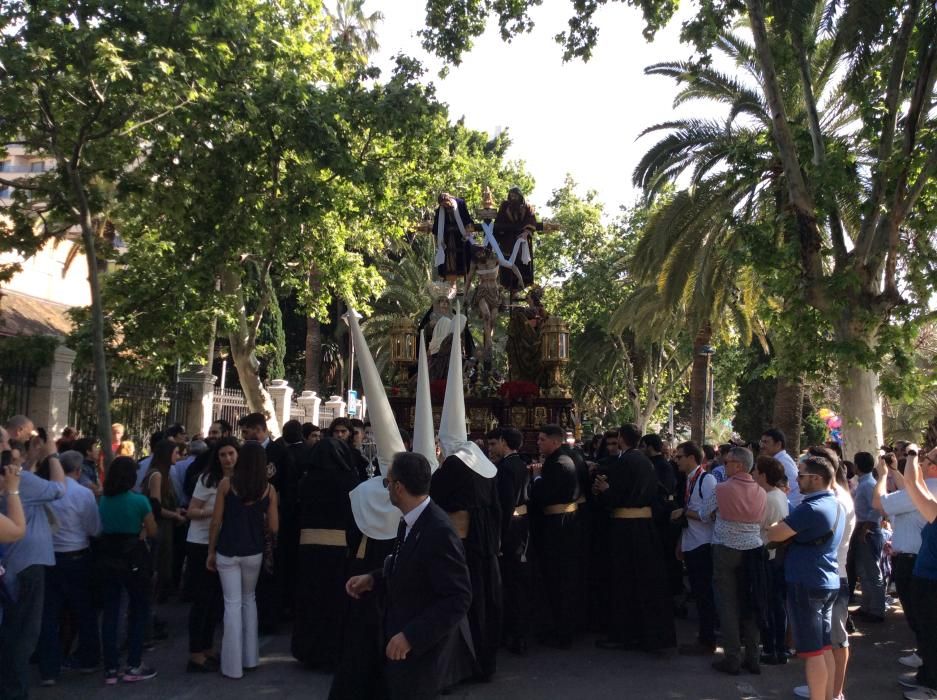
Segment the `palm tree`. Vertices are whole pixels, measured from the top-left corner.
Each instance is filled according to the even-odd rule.
[[[376,28],[377,24],[383,20],[383,14],[378,10],[366,16],[363,11],[364,0],[335,0],[335,10],[324,9],[332,21],[333,31],[333,40],[340,51],[365,58],[379,49]]]
[[[732,32],[720,36],[716,48],[738,65],[742,79],[703,65],[679,62],[657,64],[645,69],[648,74],[669,76],[683,85],[675,100],[676,105],[701,98],[727,105],[728,113],[723,121],[696,119],[673,120],[650,127],[642,135],[666,131],[666,135],[649,149],[636,168],[632,180],[644,189],[649,202],[660,196],[679,178],[689,177],[689,186],[671,196],[650,220],[630,264],[643,283],[656,285],[659,292],[659,314],[682,308],[696,332],[691,387],[691,410],[694,437],[701,437],[707,359],[699,350],[711,342],[713,333],[725,332],[731,322],[746,341],[755,333],[765,341],[765,329],[753,322],[760,299],[760,275],[751,256],[753,232],[767,230],[773,233],[761,255],[781,249],[791,236],[791,223],[786,214],[787,189],[782,180],[782,168],[770,135],[771,117],[760,89],[761,77],[753,47]],[[802,378],[795,376],[779,384],[774,417],[795,443],[799,435],[803,390]],[[833,133],[845,122],[845,103],[831,99],[824,126]],[[795,95],[790,95],[792,121],[806,119]],[[817,62],[822,62],[823,52],[817,51]],[[823,88],[825,79],[815,81]]]

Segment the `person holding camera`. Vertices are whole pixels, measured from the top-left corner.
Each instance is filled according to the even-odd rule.
[[[65,474],[55,452],[55,443],[34,436],[30,451],[37,464],[48,458],[50,477],[48,481],[26,470],[19,471],[20,482],[18,488],[8,488],[0,504],[0,512],[9,514],[12,503],[18,499],[22,505],[26,523],[26,534],[7,548],[4,558],[6,586],[12,599],[4,605],[3,620],[0,626],[0,697],[24,698],[28,696],[29,678],[29,659],[36,647],[41,627],[46,567],[55,565],[51,527],[46,512],[45,505],[63,497],[65,493]],[[21,469],[17,453],[23,455],[23,444],[10,441],[10,464],[17,470]],[[29,433],[34,429],[29,421]]]
[[[682,559],[686,567],[690,589],[696,602],[698,615],[698,635],[696,643],[679,647],[679,652],[684,655],[711,655],[715,653],[717,616],[713,588],[713,568],[712,551],[713,521],[709,519],[703,520],[699,514],[707,500],[712,495],[717,484],[717,479],[703,467],[703,452],[696,443],[690,441],[678,444],[673,456],[679,470],[687,476],[683,498],[683,507],[672,512],[671,517],[682,525],[683,529],[677,547],[677,556]]]
[[[0,463],[0,495],[6,499],[6,514],[0,513],[0,544],[11,543],[20,540],[26,533],[26,522],[22,502],[19,496],[19,489],[22,470],[21,466],[13,464],[13,453],[6,441],[6,432],[0,427],[0,451],[2,451],[2,463]],[[0,548],[0,563],[3,558],[3,550]]]

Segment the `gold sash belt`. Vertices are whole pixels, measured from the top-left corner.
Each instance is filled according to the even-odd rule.
[[[343,547],[347,546],[345,530],[336,529],[310,529],[301,529],[300,540],[300,545],[313,545]]]
[[[366,535],[362,534],[362,538],[356,553],[356,559],[360,560],[364,559],[365,555],[368,538]]]
[[[448,513],[448,514],[454,528],[460,539],[466,539],[468,535],[470,519],[469,511],[464,510]]]
[[[573,513],[578,510],[578,504],[575,502],[571,503],[549,505],[544,508],[544,515],[555,515]]]
[[[519,505],[514,509],[513,513],[513,517],[517,517],[526,516],[528,512],[528,508],[527,505]]]
[[[640,508],[619,508],[613,509],[611,514],[613,519],[647,519],[652,517],[652,512],[650,507],[642,507]]]

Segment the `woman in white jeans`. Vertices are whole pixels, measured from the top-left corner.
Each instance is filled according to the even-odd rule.
[[[211,523],[208,556],[205,567],[219,573],[224,599],[224,628],[221,659],[221,674],[231,678],[242,678],[244,670],[253,670],[259,664],[257,616],[255,590],[262,563],[266,531],[276,534],[278,526],[277,492],[267,481],[267,461],[265,449],[259,442],[249,441],[241,449],[232,476],[219,482]]]

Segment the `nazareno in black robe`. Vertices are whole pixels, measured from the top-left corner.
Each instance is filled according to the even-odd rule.
[[[383,642],[384,636],[382,629],[383,612],[380,596],[372,594],[366,595],[356,600],[345,594],[339,644],[339,656],[328,700],[383,700],[386,696],[383,677],[385,650]],[[346,580],[353,576],[365,574],[382,567],[385,559],[393,552],[395,539],[381,540],[366,538],[352,520],[347,530],[346,535],[349,547],[344,576]]]
[[[647,651],[656,651],[676,646],[672,601],[658,529],[652,517],[640,519],[609,519],[608,556],[611,587],[609,625],[610,640]],[[643,454],[632,448],[608,466],[608,488],[598,499],[609,512],[618,508],[650,508],[654,502],[658,488],[658,480],[652,464]]]
[[[430,489],[431,499],[448,513],[467,511],[469,515],[468,535],[462,540],[472,584],[472,602],[468,614],[468,622],[475,653],[475,676],[488,679],[496,671],[496,654],[501,642],[502,602],[502,589],[498,558],[500,546],[501,517],[497,477],[485,478],[475,472],[457,457],[449,456],[433,474]]]
[[[297,559],[297,590],[291,651],[295,658],[310,668],[334,669],[339,657],[342,627],[347,595],[344,590],[348,547],[344,545],[299,544]],[[318,529],[344,532],[353,521],[348,493],[360,483],[351,450],[347,444],[332,438],[323,438],[312,449],[309,456],[309,468],[299,485],[298,512],[301,539],[303,530]]]

